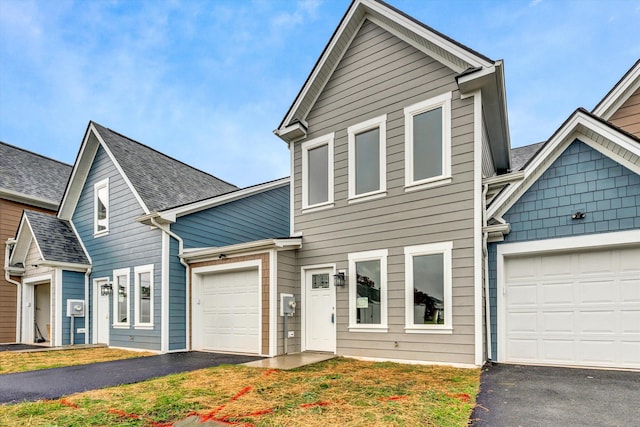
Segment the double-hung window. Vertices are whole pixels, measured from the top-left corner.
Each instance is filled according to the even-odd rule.
[[[451,179],[451,91],[440,96],[415,104],[404,109],[405,123],[405,186],[407,190],[417,189],[449,183]]]
[[[381,195],[386,191],[386,124],[387,116],[383,115],[348,128],[348,137],[349,181],[348,187],[350,199],[358,199],[362,200]]]
[[[451,241],[431,244],[405,247],[405,304],[406,310],[405,317],[406,321],[405,330],[409,332],[429,332],[452,333],[452,277],[451,256],[453,245]]]
[[[134,267],[134,272],[135,276],[134,280],[135,296],[134,311],[135,309],[135,326],[142,329],[147,328],[153,328],[153,264],[150,265],[140,266]]]
[[[334,179],[333,162],[333,157],[334,133],[307,141],[301,144],[302,152],[302,209],[325,207],[329,207],[333,205],[333,183]]]
[[[129,282],[130,270],[128,268],[124,269],[114,270],[113,275],[113,280],[114,282],[112,287],[113,301],[113,323],[114,327],[128,327],[130,323],[129,318],[129,301],[130,287]]]
[[[94,185],[94,235],[100,235],[108,233],[109,229],[109,183],[108,178],[99,182]]]
[[[387,249],[348,254],[349,268],[349,331],[361,331],[386,332],[387,328],[387,259],[388,251]]]

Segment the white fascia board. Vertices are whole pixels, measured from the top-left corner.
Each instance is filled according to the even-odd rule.
[[[460,66],[452,63],[434,52],[426,52],[423,46],[387,25],[384,19],[388,19],[407,29],[416,35],[451,53],[472,67],[491,67],[492,63],[478,56],[447,39],[431,31],[404,15],[375,0],[355,0],[347,12],[305,84],[278,131],[284,131],[293,119],[302,102],[307,96],[309,90],[317,80],[319,73],[323,70],[327,60],[337,48],[338,42],[342,41],[338,59],[331,70],[326,73],[326,79],[320,86],[324,87],[363,23],[365,18],[370,20],[419,50],[437,58],[441,62],[457,72],[465,71]],[[345,31],[360,12],[364,12],[364,16],[360,20],[358,27],[347,42],[342,40]],[[315,99],[311,102],[312,106],[323,89],[319,89]]]
[[[367,6],[368,12],[374,11],[387,18],[392,20],[439,47],[454,54],[458,58],[467,63],[472,67],[489,67],[493,64],[473,54],[467,50],[447,39],[442,37],[437,34],[430,31],[406,16],[388,8],[388,7],[374,0],[362,0],[359,2]],[[402,40],[408,41],[403,35]]]
[[[24,264],[28,251],[29,247],[33,238],[33,233],[25,215],[23,214],[18,229],[13,250],[8,260],[9,264],[16,264],[18,261]]]
[[[483,178],[482,184],[485,185],[491,186],[509,183],[515,181],[519,181],[523,179],[525,175],[523,171],[516,171],[518,172],[513,172],[501,175],[497,175],[487,178]]]
[[[6,189],[0,189],[0,198],[31,206],[33,206],[55,211],[58,209],[59,203],[55,201],[45,198],[29,195],[25,193],[18,192]]]
[[[71,219],[90,169],[92,163],[98,148],[97,139],[95,136],[95,129],[91,123],[84,137],[76,161],[73,166],[71,174],[63,197],[58,210],[58,217],[62,219]],[[94,139],[90,138],[93,134]]]
[[[99,133],[100,132],[95,131],[95,135],[99,142],[118,171],[123,179],[138,202],[146,214],[151,213],[137,191],[130,181],[129,179],[106,144]],[[92,128],[93,130],[93,123]]]
[[[69,223],[75,235],[83,250],[84,254],[91,265],[93,263],[90,255],[87,249],[84,244],[83,240],[81,239],[79,234],[72,220],[69,220]]]
[[[187,205],[159,212],[160,217],[171,222],[175,222],[175,218],[186,215],[213,207],[260,193],[289,184],[289,177],[249,187],[194,203]]]
[[[633,93],[640,88],[640,61],[638,61],[616,86],[597,105],[592,112],[596,115],[606,120],[608,120]]]
[[[288,250],[298,249],[302,247],[302,238],[285,238],[283,239],[267,239],[220,247],[202,248],[187,250],[179,256],[188,263],[217,257],[222,254],[228,255],[251,251],[271,249]]]
[[[66,262],[50,261],[44,260],[38,263],[39,266],[42,266],[67,270],[71,271],[85,272],[92,267],[88,264],[72,263]]]
[[[598,134],[635,155],[640,156],[640,145],[627,136],[611,128],[578,110],[556,133],[554,137],[544,145],[524,171],[524,177],[521,181],[514,183],[505,189],[496,199],[487,212],[488,218],[501,217],[519,198],[546,170],[564,151],[567,146],[577,138],[596,150],[640,174],[640,165],[631,163],[609,151],[601,145],[593,142],[579,130],[581,126]]]

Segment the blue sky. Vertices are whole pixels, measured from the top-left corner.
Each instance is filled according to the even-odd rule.
[[[90,119],[241,187],[289,175],[289,157],[286,145],[273,134],[350,3],[346,0],[171,1],[167,0],[22,1],[0,0],[0,140],[72,164]],[[512,147],[546,140],[578,106],[591,110],[640,56],[640,0],[522,1],[388,0],[393,6],[490,58],[504,60]]]

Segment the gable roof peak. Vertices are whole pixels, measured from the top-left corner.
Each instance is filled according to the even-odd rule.
[[[354,0],[349,7],[317,61],[297,96],[274,133],[289,143],[307,133],[296,122],[304,122],[315,101],[323,89],[365,20],[373,22],[419,50],[426,53],[458,73],[473,68],[492,67],[494,61],[439,32],[381,0]]]
[[[635,63],[592,110],[592,113],[606,120],[609,120],[625,101],[635,92],[640,88],[640,58]]]

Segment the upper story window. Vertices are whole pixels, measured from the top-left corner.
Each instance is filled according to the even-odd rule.
[[[134,268],[135,277],[134,281],[135,295],[135,327],[153,327],[153,265],[138,266]]]
[[[447,183],[451,181],[451,103],[452,93],[449,92],[440,96],[415,104],[404,109],[405,121],[405,185],[407,190],[418,189]]]
[[[108,179],[95,183],[94,188],[94,235],[106,234],[109,229],[109,185]]]
[[[129,325],[129,295],[130,291],[129,286],[129,276],[130,270],[128,268],[124,269],[114,270],[113,275],[114,280],[113,291],[113,308],[114,314],[113,318],[114,320],[113,325],[116,326],[124,327]]]
[[[333,205],[333,183],[334,179],[333,166],[333,157],[334,133],[302,143],[302,208],[329,207]]]
[[[383,115],[348,128],[349,187],[349,199],[359,198],[366,199],[372,196],[378,196],[386,191],[386,124],[387,116]]]
[[[349,331],[378,331],[385,332],[387,328],[387,259],[388,251],[387,249],[348,254],[349,266]]]
[[[452,269],[451,258],[453,242],[443,242],[438,243],[406,247],[404,251],[405,255],[405,294],[406,320],[405,331],[410,332],[429,332],[452,333]]]

